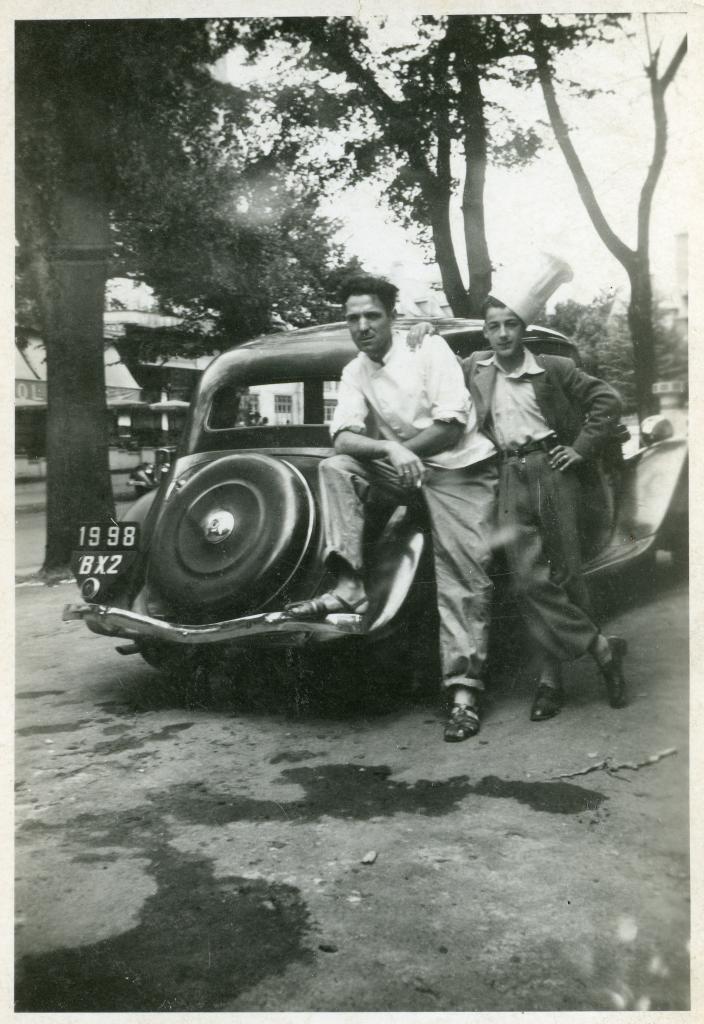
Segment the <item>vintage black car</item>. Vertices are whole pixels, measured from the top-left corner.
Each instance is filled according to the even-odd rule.
[[[121,524],[85,524],[72,562],[84,603],[66,606],[64,619],[82,619],[92,631],[129,642],[118,648],[123,653],[139,652],[150,664],[174,669],[216,652],[230,657],[245,649],[370,642],[397,632],[411,608],[432,608],[427,554],[430,542],[421,501],[389,512],[380,509],[376,526],[371,522],[368,589],[371,604],[367,615],[332,614],[323,622],[291,621],[281,612],[287,602],[313,597],[330,586],[321,558],[322,548],[317,473],[320,460],[333,453],[328,428],[330,398],[345,364],[357,353],[345,325],[340,323],[262,337],[217,356],[204,372],[191,406],[180,447],[157,489],[138,499]],[[667,437],[667,424],[657,420],[655,434],[662,437],[623,460],[616,436],[606,459],[598,500],[584,496],[583,551],[588,579],[602,579],[654,556],[655,549],[687,550],[687,456],[684,438]],[[479,320],[434,319],[435,326],[461,358],[485,346]],[[280,422],[250,424],[251,392],[263,385],[288,392]],[[572,342],[556,332],[531,326],[525,343],[534,351],[580,358]],[[409,327],[416,319],[400,318],[398,327]]]

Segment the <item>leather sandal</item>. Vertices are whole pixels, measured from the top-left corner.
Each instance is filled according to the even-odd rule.
[[[364,615],[368,609],[369,605],[367,597],[362,597],[355,602],[349,602],[332,591],[319,597],[290,604],[284,607],[284,613],[287,617],[302,621],[322,621],[330,614],[353,614]]]
[[[555,687],[541,684],[536,691],[530,713],[530,720],[535,721],[546,720],[556,716],[561,711],[563,704],[563,691]]]
[[[480,720],[478,708],[468,705],[456,703],[452,705],[444,730],[443,736],[444,742],[460,742],[477,734],[480,729]]]

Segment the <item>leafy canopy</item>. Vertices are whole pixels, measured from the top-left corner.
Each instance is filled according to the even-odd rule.
[[[48,245],[57,235],[57,194],[74,186],[75,164],[90,165],[95,186],[109,204],[111,228],[110,274],[133,277],[153,287],[165,311],[178,311],[187,321],[180,335],[162,335],[160,343],[195,350],[233,344],[282,322],[296,325],[331,316],[328,276],[346,261],[341,246],[333,241],[339,225],[318,213],[320,193],[314,174],[292,170],[292,150],[272,146],[259,90],[236,88],[213,75],[213,63],[233,46],[241,27],[233,21],[155,20],[140,21],[20,22],[17,28],[18,109],[18,230],[20,241],[18,267],[21,276],[40,235]]]

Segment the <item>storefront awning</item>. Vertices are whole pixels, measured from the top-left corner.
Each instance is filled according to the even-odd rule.
[[[16,349],[15,384],[15,406],[21,408],[37,408],[46,407],[47,401],[46,366],[46,356],[43,342],[34,337],[22,351]],[[113,346],[108,346],[105,350],[105,366],[106,400],[108,407],[116,407],[126,405],[146,405],[140,387],[126,366],[121,362],[119,354]]]

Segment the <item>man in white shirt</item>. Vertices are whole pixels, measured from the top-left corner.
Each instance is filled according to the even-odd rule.
[[[393,317],[398,289],[385,279],[359,275],[344,282],[341,293],[348,327],[359,353],[343,370],[331,431],[337,455],[323,461],[320,468],[321,499],[326,545],[326,563],[337,579],[334,589],[318,598],[289,606],[286,611],[293,618],[316,619],[341,610],[362,613],[367,609],[362,560],[365,504],[372,486],[393,495],[400,505],[420,489],[428,509],[432,532],[440,629],[440,645],[443,679],[451,707],[443,737],[449,742],[464,740],[480,731],[479,708],[486,664],[492,587],[488,572],[491,556],[490,533],[492,528],[498,476],[494,443],[477,430],[476,417],[458,361],[441,336],[426,337],[413,352],[406,344],[405,333],[394,330]]]

